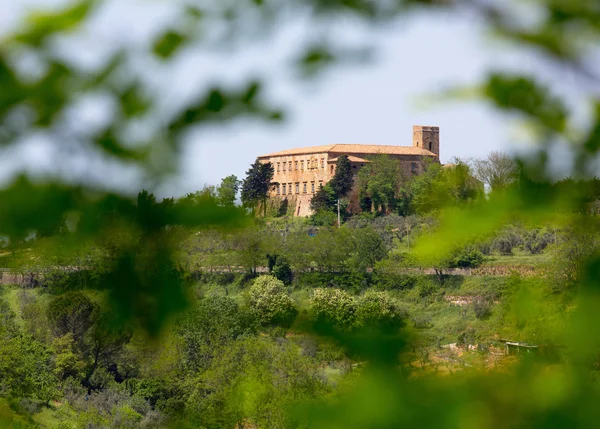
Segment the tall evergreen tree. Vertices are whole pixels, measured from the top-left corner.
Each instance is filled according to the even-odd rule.
[[[250,207],[254,210],[259,203],[263,202],[263,215],[266,216],[266,201],[270,190],[274,184],[271,183],[274,173],[274,169],[272,163],[262,163],[257,159],[255,162],[246,173],[246,177],[242,185],[241,196],[242,202],[245,207]]]
[[[333,190],[335,194],[336,198],[341,198],[347,195],[351,189],[354,183],[351,163],[349,160],[347,155],[341,155],[338,159],[336,165],[336,170],[333,178],[330,183]]]

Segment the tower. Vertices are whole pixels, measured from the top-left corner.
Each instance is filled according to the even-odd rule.
[[[429,151],[435,154],[439,158],[439,150],[440,146],[439,137],[439,127],[435,126],[425,126],[413,125],[413,147],[421,148]]]

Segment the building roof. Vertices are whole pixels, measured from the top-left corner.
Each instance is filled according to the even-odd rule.
[[[351,162],[369,163],[372,162],[366,159],[350,155],[349,154],[348,159]],[[326,162],[331,163],[335,163],[338,161],[339,157],[335,157],[337,158],[330,159]]]
[[[435,154],[427,150],[410,146],[388,145],[345,144],[334,144],[330,145],[316,146],[301,148],[290,149],[264,155],[258,157],[263,158],[319,153],[335,153],[348,154],[352,153],[365,154],[379,154],[402,155],[412,155],[435,156]]]

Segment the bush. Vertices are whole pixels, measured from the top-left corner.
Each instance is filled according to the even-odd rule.
[[[554,236],[548,232],[543,232],[539,230],[528,231],[525,235],[523,245],[524,249],[534,255],[539,254],[554,240]]]
[[[337,215],[330,211],[324,210],[320,210],[309,217],[308,221],[310,225],[321,226],[332,226],[336,225],[337,221]]]
[[[382,328],[399,328],[402,324],[407,312],[399,307],[396,302],[389,297],[386,293],[369,291],[364,294],[359,301],[356,312],[356,326],[376,326]]]
[[[475,314],[477,318],[483,320],[488,318],[491,314],[491,306],[489,302],[485,300],[481,299],[477,299],[473,301],[473,307]]]
[[[480,266],[484,262],[485,258],[483,254],[479,251],[475,249],[463,249],[456,254],[452,259],[450,267],[455,268],[472,268]]]
[[[264,325],[276,325],[289,326],[293,321],[297,314],[294,302],[290,296],[286,292],[283,282],[272,276],[266,275],[257,278],[249,291],[248,298],[249,305],[255,313],[260,323]]]
[[[318,322],[326,323],[344,329],[349,329],[353,327],[355,322],[356,303],[352,296],[342,290],[336,289],[327,289],[317,288],[312,293],[310,297],[310,309]]]

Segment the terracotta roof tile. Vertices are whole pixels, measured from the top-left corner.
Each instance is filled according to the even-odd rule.
[[[350,155],[349,154],[348,158],[350,162],[361,162],[368,163],[372,161],[366,160],[366,159]],[[338,161],[339,157],[335,157],[337,158],[330,159],[326,162],[331,163],[335,163]]]
[[[290,149],[277,152],[265,155],[259,156],[259,158],[267,158],[279,156],[286,156],[306,154],[321,153],[348,154],[354,153],[363,154],[380,154],[403,155],[412,155],[435,156],[435,154],[427,150],[410,146],[382,145],[348,144],[334,144],[332,145],[314,146],[310,147]]]

